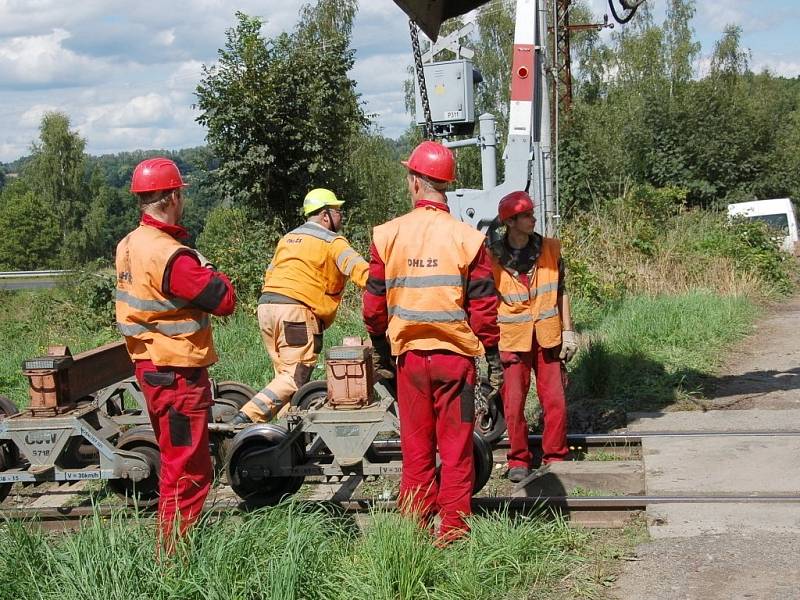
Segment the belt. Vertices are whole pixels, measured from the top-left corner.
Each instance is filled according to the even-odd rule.
[[[293,298],[274,292],[264,292],[260,297],[257,304],[294,304],[306,306],[305,303]]]

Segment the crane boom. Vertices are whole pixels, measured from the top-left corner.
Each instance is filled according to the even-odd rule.
[[[445,145],[453,148],[468,145],[479,145],[482,155],[483,189],[457,189],[448,193],[448,202],[454,215],[484,232],[495,222],[497,202],[510,191],[525,190],[534,198],[538,230],[548,236],[556,232],[559,215],[554,166],[557,143],[552,134],[551,126],[557,127],[557,113],[551,124],[551,89],[554,62],[548,54],[548,19],[553,20],[553,29],[567,25],[558,21],[558,7],[567,8],[570,3],[557,0],[515,0],[515,26],[513,43],[510,100],[507,132],[496,132],[493,115],[485,114],[478,117],[482,124],[480,135],[472,140],[444,141]],[[427,36],[435,42],[443,21],[466,13],[486,3],[490,0],[393,0]],[[627,22],[645,0],[607,0],[618,23]],[[498,185],[495,170],[494,147],[497,134],[507,136],[503,157],[504,179]],[[627,12],[621,20],[613,7],[616,1]]]
[[[436,41],[441,23],[450,18],[462,15],[488,2],[490,0],[393,0],[409,17],[432,41]]]

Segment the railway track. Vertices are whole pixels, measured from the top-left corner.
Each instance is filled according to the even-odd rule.
[[[585,526],[619,526],[651,506],[670,504],[800,504],[800,495],[793,494],[705,495],[656,495],[636,494],[614,495],[524,495],[524,483],[514,487],[514,494],[499,493],[475,497],[472,505],[476,513],[483,513],[503,510],[519,514],[546,511],[566,516],[570,521]],[[63,502],[62,506],[23,506],[0,508],[0,520],[35,522],[43,528],[57,530],[76,529],[85,519],[136,518],[152,518],[152,509],[135,508],[122,504],[93,504],[92,498],[84,496],[82,500],[66,486],[59,489]],[[669,437],[682,438],[731,438],[800,436],[800,431],[752,431],[700,432],[659,431],[642,433],[598,434],[572,434],[567,437],[570,445],[581,453],[601,451],[629,456],[639,450],[644,439]],[[394,510],[396,506],[393,500],[351,497],[363,478],[352,476],[341,481],[312,481],[308,487],[326,486],[331,490],[328,498],[299,499],[301,503],[332,505],[349,514],[367,514],[375,510]],[[239,500],[227,486],[219,486],[204,509],[212,516],[244,515]],[[494,450],[495,463],[503,463],[508,441],[504,438],[496,444]],[[381,451],[400,450],[396,440],[380,440],[375,443]],[[54,491],[45,489],[28,496],[39,501]],[[529,441],[534,450],[541,444],[541,436],[531,434]],[[527,480],[528,485],[535,481],[547,469],[540,469]],[[592,463],[595,461],[578,461],[570,464]],[[613,466],[616,461],[612,460],[605,464]]]
[[[527,514],[549,512],[568,517],[570,521],[584,526],[618,527],[651,506],[667,504],[789,504],[800,505],[800,495],[766,496],[605,496],[591,497],[569,496],[515,497],[511,496],[475,497],[473,501],[473,510],[478,514],[505,511],[511,514]],[[82,522],[89,520],[127,519],[140,518],[151,519],[154,515],[154,509],[104,505],[86,505],[37,509],[15,508],[1,512],[4,521],[23,521],[35,524],[47,530],[69,530],[78,528]],[[347,514],[369,514],[374,511],[396,510],[396,502],[392,500],[368,499],[352,499],[340,501],[298,500],[309,505],[324,505],[340,509]],[[237,500],[207,503],[203,513],[212,516],[246,515]]]

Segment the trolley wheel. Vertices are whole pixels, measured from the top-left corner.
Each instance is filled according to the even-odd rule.
[[[7,441],[0,444],[0,472],[15,466],[19,459],[19,452],[13,442]],[[0,395],[0,420],[19,413],[17,406],[9,399]],[[2,483],[0,486],[0,503],[10,494],[13,483]]]
[[[477,494],[486,484],[491,477],[493,466],[493,459],[491,446],[480,434],[473,430],[473,452],[474,470],[475,476],[473,488],[473,494]],[[441,473],[441,464],[439,456],[437,452],[436,461],[436,478],[439,482]]]
[[[230,460],[227,466],[227,477],[232,489],[242,500],[245,507],[250,509],[277,504],[280,500],[297,492],[304,482],[304,476],[270,476],[271,462],[277,458],[277,450],[288,438],[288,431],[280,426],[269,424],[259,424],[243,430],[234,440]],[[304,460],[304,451],[301,440],[292,444],[292,461],[294,465],[301,464]]]
[[[473,452],[475,479],[473,490],[473,494],[478,493],[486,484],[489,480],[491,476],[494,464],[491,445],[477,432],[473,430]]]
[[[151,507],[157,504],[159,495],[160,454],[154,431],[148,426],[136,426],[123,433],[118,440],[117,448],[138,453],[144,457],[150,468],[148,477],[136,483],[129,479],[113,479],[108,482],[109,487],[117,494],[125,497],[129,504],[134,504],[144,507]]]
[[[324,405],[327,399],[327,382],[324,380],[317,380],[308,382],[299,388],[297,392],[292,396],[291,402],[292,406],[304,411],[319,409]],[[308,433],[304,433],[301,439],[303,439],[306,453],[310,451],[313,443],[317,436],[316,434]],[[325,453],[329,454],[330,452],[326,445],[323,444],[315,450],[315,454]]]
[[[483,414],[476,414],[474,429],[488,442],[492,444],[501,439],[505,432],[507,427],[504,415],[502,399],[498,393],[490,396],[486,393],[491,391],[491,387],[485,383],[480,384],[484,395],[487,399],[487,411]]]
[[[256,390],[243,383],[232,381],[222,381],[217,384],[217,398],[222,398],[228,402],[216,402],[216,398],[212,409],[214,421],[224,423],[228,422],[233,419],[237,412],[256,394]]]
[[[324,380],[309,381],[297,390],[291,400],[291,405],[302,410],[312,410],[320,407],[324,404],[327,394],[327,382]]]

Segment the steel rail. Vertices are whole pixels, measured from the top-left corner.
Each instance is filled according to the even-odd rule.
[[[638,512],[646,510],[648,506],[671,504],[800,504],[800,495],[735,495],[697,496],[599,496],[593,497],[567,496],[513,497],[508,496],[474,497],[472,504],[476,512],[507,510],[518,512],[548,510],[560,510],[568,513],[602,511]],[[25,521],[45,525],[61,522],[66,523],[88,519],[133,518],[142,517],[150,519],[155,515],[155,509],[150,509],[121,506],[96,505],[38,509],[16,508],[0,512],[0,522]],[[338,506],[350,513],[366,513],[377,510],[393,510],[397,508],[396,501],[372,499],[351,499],[339,501],[300,500],[301,503]],[[202,513],[210,515],[242,515],[247,514],[235,500],[227,502],[208,502]]]
[[[595,447],[608,446],[631,446],[640,445],[645,438],[661,438],[674,437],[679,438],[690,437],[789,437],[800,436],[800,431],[796,430],[776,431],[733,431],[715,432],[693,431],[668,431],[663,431],[608,434],[590,434],[576,433],[567,435],[568,444],[574,446],[591,446]],[[388,440],[374,440],[373,445],[377,448],[383,450],[399,448],[399,441],[395,439]],[[528,436],[529,445],[534,446],[541,445],[542,435],[533,434]],[[505,436],[492,445],[495,449],[508,447],[509,439]]]

